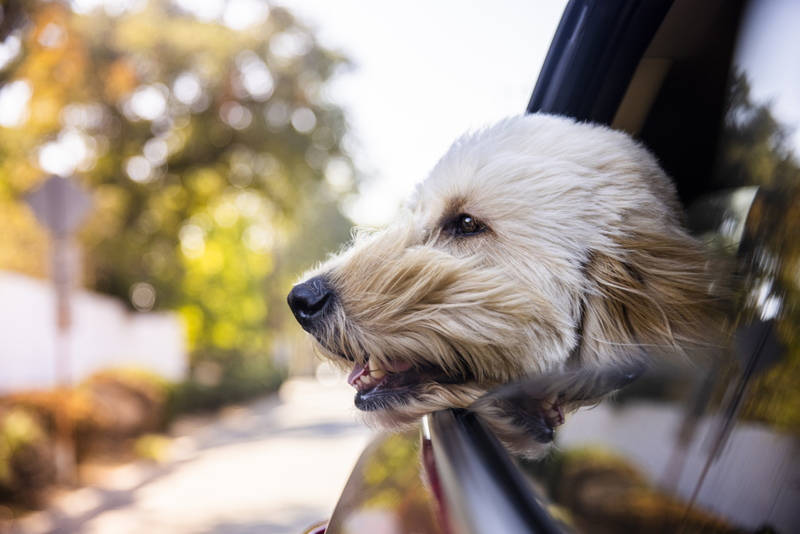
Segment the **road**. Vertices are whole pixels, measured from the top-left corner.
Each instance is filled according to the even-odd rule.
[[[353,389],[341,382],[328,387],[311,378],[295,378],[286,382],[279,393],[246,406],[224,410],[218,417],[200,422],[188,420],[174,427],[170,449],[173,460],[162,465],[140,462],[118,467],[105,473],[96,484],[61,495],[48,510],[29,517],[14,526],[12,532],[28,534],[50,532],[56,534],[251,534],[299,533],[315,521],[327,518],[358,456],[373,435],[356,418],[353,407]]]

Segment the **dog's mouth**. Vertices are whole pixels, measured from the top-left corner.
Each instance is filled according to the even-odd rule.
[[[425,369],[415,369],[411,364],[403,362],[396,362],[384,367],[374,361],[369,360],[363,366],[357,362],[348,378],[347,382],[357,390],[355,397],[355,406],[362,411],[373,411],[390,408],[395,405],[408,403],[413,396],[414,392],[426,382],[449,383],[465,382],[465,378],[455,378],[447,375],[443,370],[432,367]]]
[[[364,367],[357,363],[348,378],[348,384],[357,389],[359,393],[367,392],[379,387],[388,380],[390,382],[396,381],[398,376],[412,369],[411,365],[405,363],[393,365],[389,374],[374,362],[367,361]]]

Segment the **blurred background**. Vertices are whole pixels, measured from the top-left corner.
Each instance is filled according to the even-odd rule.
[[[169,532],[292,532],[327,516],[368,434],[352,417],[352,394],[310,352],[284,301],[297,276],[348,240],[353,224],[382,225],[454,140],[465,131],[523,111],[566,2],[454,2],[386,4],[363,1],[291,0],[278,5],[260,0],[3,0],[0,22],[0,532],[139,532],[144,528]],[[181,475],[185,463],[194,475]]]
[[[0,0],[0,533],[294,533],[328,517],[360,453],[374,436],[358,421],[353,409],[353,389],[310,352],[307,342],[284,302],[294,280],[348,240],[353,226],[384,224],[452,142],[464,132],[524,111],[566,1],[408,1],[399,5],[366,0]],[[703,63],[718,38],[733,45],[734,31],[720,33],[712,13],[726,2],[702,4],[710,46],[696,36],[676,41],[679,54],[668,78],[662,66],[650,72],[659,88],[664,82],[649,125],[617,122],[612,125],[631,132],[657,153],[688,199],[688,223],[698,234],[730,255],[740,245],[748,274],[742,276],[740,304],[743,319],[758,319],[742,338],[741,365],[639,381],[593,411],[576,413],[558,433],[558,450],[545,461],[525,466],[560,507],[555,512],[584,522],[589,532],[653,532],[654,525],[679,516],[674,499],[696,501],[698,523],[719,532],[793,532],[799,527],[800,338],[798,336],[798,77],[787,52],[797,50],[797,3],[781,0],[749,2],[721,112],[725,111],[719,147],[703,147],[712,138],[703,129],[685,135],[684,125],[711,115],[708,95],[696,89],[718,74]],[[392,499],[398,500],[397,480],[418,482],[417,436],[391,436],[373,462],[363,464],[370,490],[364,531]],[[710,197],[695,198],[695,163],[700,148],[714,156],[697,174],[720,191]],[[393,522],[417,520],[406,502]]]

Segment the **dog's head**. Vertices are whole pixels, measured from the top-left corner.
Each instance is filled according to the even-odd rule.
[[[431,411],[447,407],[465,407],[491,389],[524,376],[561,371],[569,367],[623,364],[654,354],[675,358],[699,347],[719,307],[709,292],[715,278],[701,245],[682,229],[674,188],[649,152],[626,135],[604,127],[543,114],[513,118],[457,141],[387,229],[359,232],[349,248],[311,271],[289,294],[289,303],[298,321],[312,336],[318,352],[349,370],[349,382],[357,389],[355,405],[382,426],[400,427]]]

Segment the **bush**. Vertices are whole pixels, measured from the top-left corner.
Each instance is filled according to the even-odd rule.
[[[73,431],[77,461],[100,457],[116,459],[136,455],[158,461],[163,461],[167,438],[158,435],[173,418],[183,413],[215,410],[226,405],[239,403],[277,390],[286,375],[269,362],[230,358],[224,367],[209,359],[196,363],[191,379],[171,385],[155,375],[143,371],[128,369],[105,371],[92,376],[75,389],[19,393],[0,398],[0,502],[13,503],[32,510],[41,506],[44,490],[55,482],[54,440],[57,414],[63,413]]]
[[[158,376],[140,370],[124,369],[102,372],[92,376],[80,386],[78,394],[86,399],[88,406],[82,417],[75,421],[77,452],[79,460],[92,456],[110,455],[115,456],[129,451],[133,440],[144,434],[162,431],[166,424],[167,404],[169,397],[169,384]]]
[[[215,410],[227,405],[235,404],[276,391],[286,377],[285,371],[280,370],[270,362],[254,362],[250,360],[238,359],[223,366],[210,358],[195,363],[191,379],[173,385],[171,389],[168,417],[172,419],[179,414]]]
[[[601,534],[666,534],[680,531],[689,534],[697,533],[738,534],[742,532],[724,519],[696,506],[687,512],[685,503],[653,486],[645,475],[627,459],[612,451],[595,447],[556,452],[546,460],[527,464],[528,472],[541,481],[547,488],[551,498],[560,507],[560,512],[582,531],[589,531]]]
[[[96,374],[73,390],[37,391],[13,394],[0,399],[0,501],[13,503],[28,509],[41,507],[44,490],[55,482],[55,459],[54,448],[57,415],[63,415],[73,432],[77,460],[83,460],[90,456],[130,454],[134,440],[144,433],[160,431],[164,427],[169,388],[164,381],[148,373],[132,370],[116,370]]]
[[[53,443],[34,413],[19,407],[5,407],[5,409],[0,408],[0,501],[12,502],[28,508],[37,508],[41,503],[42,491],[54,481],[55,475]]]

